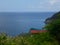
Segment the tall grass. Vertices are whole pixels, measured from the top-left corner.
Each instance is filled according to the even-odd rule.
[[[54,39],[51,37],[50,37],[49,33],[45,33],[35,34],[29,34],[23,35],[12,37],[9,36],[4,33],[0,34],[0,45],[58,45],[58,42]]]

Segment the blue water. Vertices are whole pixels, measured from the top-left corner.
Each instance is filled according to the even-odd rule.
[[[45,19],[52,16],[54,13],[55,12],[26,12],[20,13],[22,12],[18,13],[20,12],[16,13],[18,12],[0,12],[0,32],[5,32],[10,35],[15,36],[13,35],[17,35],[23,32],[25,32],[23,33],[29,32],[30,28],[33,28],[42,29],[42,26],[43,28],[45,24],[44,23]]]

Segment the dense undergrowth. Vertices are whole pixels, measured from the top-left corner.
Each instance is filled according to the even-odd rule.
[[[29,34],[23,35],[12,37],[9,36],[4,33],[0,34],[0,45],[58,45],[58,42],[49,35],[49,33],[45,32],[47,33],[34,34]]]

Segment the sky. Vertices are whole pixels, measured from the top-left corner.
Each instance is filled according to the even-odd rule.
[[[50,12],[53,11],[51,12],[60,11],[60,0],[0,0],[0,12]]]

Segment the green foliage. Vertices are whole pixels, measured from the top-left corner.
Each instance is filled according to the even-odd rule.
[[[45,29],[49,31],[50,35],[54,38],[59,42],[59,45],[60,45],[60,12],[58,13],[53,16],[54,18],[51,17],[50,22],[51,23],[46,24]]]
[[[58,45],[58,42],[54,39],[51,37],[50,37],[49,33],[45,32],[47,33],[35,34],[28,34],[30,35],[26,34],[25,36],[21,36],[20,34],[20,36],[12,37],[8,36],[5,34],[0,34],[0,45]]]

